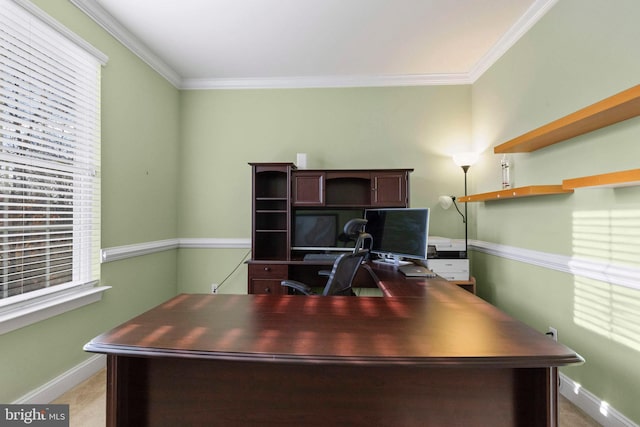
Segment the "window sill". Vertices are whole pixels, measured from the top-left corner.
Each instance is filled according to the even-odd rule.
[[[88,284],[57,287],[53,289],[45,289],[0,301],[0,335],[58,315],[101,300],[103,292],[111,288],[107,286],[95,286],[98,282],[93,282]]]

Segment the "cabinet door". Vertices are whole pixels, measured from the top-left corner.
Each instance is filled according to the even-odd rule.
[[[325,176],[325,172],[295,172],[293,175],[293,204],[297,206],[323,206],[325,203],[325,187],[324,189]]]
[[[397,172],[376,172],[371,174],[372,182],[372,197],[371,204],[374,206],[397,207],[404,207],[408,206],[407,184],[407,173],[403,171]]]

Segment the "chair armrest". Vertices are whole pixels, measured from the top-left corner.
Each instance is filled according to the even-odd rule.
[[[329,277],[331,273],[331,271],[329,270],[319,270],[318,273],[319,276],[324,277]]]
[[[281,282],[281,286],[288,287],[292,288],[306,295],[312,295],[313,293],[312,288],[305,284],[294,280],[284,280],[282,281]]]

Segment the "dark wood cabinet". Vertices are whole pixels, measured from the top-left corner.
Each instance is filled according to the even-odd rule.
[[[280,285],[281,281],[287,279],[288,273],[288,265],[280,264],[253,263],[249,265],[249,285],[248,294],[258,294],[277,295],[286,294],[284,288]]]
[[[293,189],[293,202],[294,206],[323,206],[325,203],[325,173],[318,171],[296,171],[293,175],[292,179]]]
[[[291,214],[290,191],[290,177],[293,164],[289,163],[280,163],[258,164],[252,164],[253,172],[252,211],[252,259],[261,260],[273,260],[288,259],[290,250],[290,230]]]
[[[413,169],[347,170],[298,170],[293,163],[249,163],[252,167],[252,258],[248,263],[248,293],[253,294],[284,294],[279,281],[290,278],[287,263],[278,265],[275,261],[290,261],[292,257],[292,243],[296,212],[303,214],[311,209],[318,212],[329,211],[335,214],[335,210],[363,210],[367,208],[388,207],[409,207],[409,174]]]
[[[349,208],[356,207],[408,207],[408,186],[410,169],[400,169],[398,170],[350,170],[292,171],[293,195],[292,203],[295,208],[304,206]]]

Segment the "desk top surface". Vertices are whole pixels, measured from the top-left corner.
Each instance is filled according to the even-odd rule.
[[[273,362],[379,365],[454,366],[545,367],[579,363],[583,360],[573,351],[514,319],[477,297],[442,280],[417,280],[408,285],[422,287],[422,297],[349,297],[182,294],[94,339],[84,347],[88,352],[149,357],[185,357],[209,359]],[[391,285],[393,275],[383,272],[377,275],[384,293],[385,282]]]

